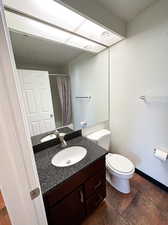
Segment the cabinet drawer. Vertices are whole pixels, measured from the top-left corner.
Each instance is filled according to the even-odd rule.
[[[84,186],[85,188],[85,195],[86,199],[91,195],[98,189],[104,186],[105,186],[106,181],[105,176],[105,169],[104,167],[103,171],[96,173],[98,174],[94,176],[88,180],[86,182]]]
[[[101,188],[97,189],[97,191],[87,200],[86,201],[86,211],[87,215],[88,215],[93,212],[104,199],[106,196],[106,185],[103,185]]]

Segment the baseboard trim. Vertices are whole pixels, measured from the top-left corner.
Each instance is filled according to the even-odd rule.
[[[156,185],[163,190],[167,192],[168,192],[168,187],[165,185],[161,183],[149,176],[138,169],[136,167],[135,172],[143,177],[148,180],[152,183]]]

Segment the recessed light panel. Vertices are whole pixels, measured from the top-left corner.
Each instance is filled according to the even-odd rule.
[[[74,33],[82,35],[82,36],[90,39],[103,45],[110,46],[118,42],[124,38],[115,33],[96,23],[82,16],[70,9],[61,4],[57,1],[53,0],[34,0],[33,3],[35,4],[36,10],[38,7],[38,11],[39,9],[41,15],[45,15],[45,19],[46,18],[50,21],[56,25]],[[26,0],[29,1],[31,0]]]
[[[74,35],[73,37],[68,40],[67,41],[66,43],[72,46],[81,48],[82,49],[86,51],[88,51],[92,52],[97,53],[103,50],[104,48],[105,50],[105,47],[101,45],[100,45],[88,40]]]
[[[34,5],[37,11],[37,9],[38,9],[41,15],[45,15],[45,18],[48,18],[50,22],[51,21],[56,25],[70,31],[73,31],[86,19],[75,12],[69,9],[57,2],[53,0],[33,0]],[[31,0],[27,0],[25,1],[29,1]]]
[[[22,13],[17,13],[6,11],[6,15],[8,26],[13,29],[19,31],[49,39],[69,45],[89,51],[97,53],[110,46],[118,42],[124,38],[91,21],[80,15],[72,10],[53,0],[26,0],[29,5],[29,10],[18,10]]]
[[[109,31],[98,25],[88,20],[85,20],[78,28],[76,31],[76,33],[86,37],[90,39],[98,42],[103,44],[107,46],[110,46],[119,41],[122,39],[121,37],[115,34],[110,31]]]
[[[29,18],[23,17],[10,12],[5,11],[8,27],[15,31],[17,31],[30,35],[38,36],[39,37],[58,42],[71,46],[82,49],[86,51],[97,53],[105,48],[104,46],[100,45],[81,37],[79,37],[71,33],[50,26],[34,20]]]
[[[25,33],[31,35],[37,36],[51,40],[63,43],[72,36],[71,35],[71,34],[67,32],[61,31],[63,30],[57,29],[52,27],[36,21],[28,18],[17,15],[13,13],[9,12],[6,11],[5,13],[7,21],[8,27],[12,29],[13,30]]]

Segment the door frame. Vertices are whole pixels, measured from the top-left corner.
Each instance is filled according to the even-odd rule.
[[[30,191],[40,186],[39,180],[32,147],[26,116],[21,98],[21,91],[17,72],[9,33],[4,14],[4,6],[1,0],[0,1],[0,55],[1,53],[0,62],[0,136],[1,142],[0,149],[1,153],[0,160],[0,189],[3,195],[10,219],[13,225],[47,225],[47,221],[41,191],[39,196],[33,200],[31,200]]]

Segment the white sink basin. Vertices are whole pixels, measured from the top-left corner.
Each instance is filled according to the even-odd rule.
[[[86,156],[87,152],[87,151],[84,147],[76,146],[72,146],[74,147],[69,147],[59,152],[53,157],[51,162],[54,166],[59,167],[66,167],[74,164],[80,161]]]
[[[56,135],[54,134],[50,134],[46,136],[41,139],[40,142],[43,143],[56,138]]]

